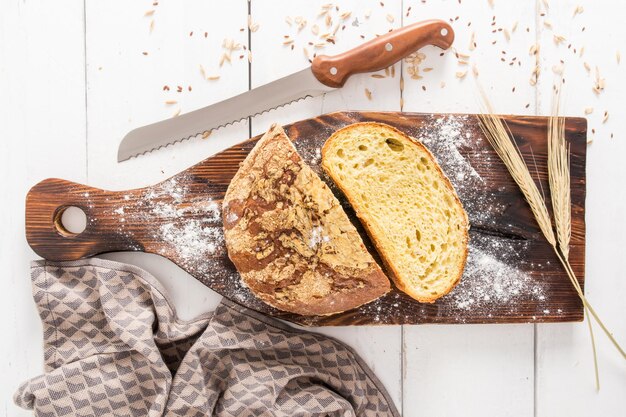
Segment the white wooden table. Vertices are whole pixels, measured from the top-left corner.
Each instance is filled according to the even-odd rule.
[[[41,328],[30,293],[29,261],[36,258],[24,240],[24,196],[30,186],[47,177],[58,177],[110,189],[124,189],[153,184],[220,150],[265,130],[272,121],[285,123],[336,110],[362,109],[400,110],[400,73],[404,70],[404,110],[431,112],[478,112],[478,101],[470,65],[476,65],[481,81],[500,113],[549,114],[554,66],[565,61],[565,114],[581,117],[587,107],[594,109],[588,116],[591,143],[588,148],[587,207],[587,295],[618,340],[626,345],[626,220],[626,175],[624,130],[626,126],[624,63],[618,64],[618,49],[626,53],[626,7],[622,1],[496,1],[492,7],[487,0],[430,0],[338,1],[330,13],[334,21],[329,29],[319,13],[323,2],[282,0],[176,1],[77,1],[3,0],[0,4],[0,181],[2,192],[0,254],[1,364],[0,372],[1,414],[14,416],[31,415],[13,405],[11,397],[20,382],[42,372]],[[626,366],[598,329],[597,334],[602,388],[598,394],[594,390],[592,355],[586,324],[554,324],[357,327],[318,329],[352,344],[383,381],[404,416],[626,416]],[[426,18],[452,19],[456,35],[455,47],[471,64],[461,66],[454,55],[428,46],[422,68],[434,68],[417,81],[406,74],[406,65],[396,64],[396,76],[376,79],[366,75],[354,77],[342,90],[322,98],[310,99],[213,133],[208,140],[196,139],[123,164],[116,163],[116,148],[123,135],[131,128],[207,105],[307,66],[304,46],[312,53],[337,53],[390,29]],[[134,263],[150,271],[168,287],[182,316],[190,317],[214,307],[220,297],[164,259],[146,254],[112,254],[107,257]],[[232,52],[232,63],[219,64],[225,37],[253,50],[250,64],[245,50]],[[535,87],[528,82],[536,62],[528,48],[539,43],[541,75]],[[339,21],[335,44],[316,49],[320,34],[331,32]],[[607,87],[600,95],[593,92],[596,65]],[[202,79],[200,64],[207,76],[220,75],[219,81]],[[249,32],[248,14],[259,29]],[[373,93],[371,101],[365,96],[365,87]],[[313,24],[319,26],[318,37],[312,33]],[[469,47],[473,32],[477,48]],[[288,34],[294,43],[283,46]],[[513,57],[522,64],[508,65]],[[559,44],[553,35],[566,37]],[[577,5],[585,10],[574,16]],[[352,12],[342,23],[341,14]],[[464,79],[455,75],[468,70]],[[307,25],[298,31],[303,18]]]

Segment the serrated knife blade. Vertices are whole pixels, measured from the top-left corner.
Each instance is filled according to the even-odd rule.
[[[311,68],[307,68],[298,72],[222,101],[197,110],[135,129],[129,132],[123,139],[119,146],[118,153],[118,162],[195,136],[228,125],[282,106],[304,98],[317,96],[334,89],[319,82],[312,73]]]
[[[416,23],[387,33],[344,53],[334,56],[317,56],[310,67],[220,102],[208,106],[194,111],[132,130],[122,140],[118,149],[118,162],[194,137],[198,135],[245,119],[308,97],[314,97],[341,87],[351,74],[381,70],[409,55],[425,45],[433,45],[446,49],[453,43],[454,32],[446,22],[439,20],[430,20]]]

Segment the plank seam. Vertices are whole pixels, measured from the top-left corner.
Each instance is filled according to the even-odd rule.
[[[251,48],[252,40],[252,34],[248,20],[249,18],[251,21],[252,11],[252,7],[251,0],[247,0],[247,8],[248,16],[246,16],[247,27],[248,47],[248,53],[251,58],[252,51],[252,46]],[[251,60],[252,59],[248,58],[248,90],[250,91],[252,88],[252,79]],[[252,136],[252,117],[248,117],[248,124],[249,138],[253,137]]]
[[[89,183],[89,152],[88,129],[88,78],[87,55],[87,15],[86,11],[87,5],[86,0],[83,0],[83,19],[84,45],[83,49],[84,73],[84,94],[85,116],[85,124],[84,128],[85,134],[85,179],[86,183]]]
[[[536,322],[535,324],[534,322],[532,335],[533,339],[533,405],[532,409],[533,417],[537,417],[537,373],[538,366],[537,355],[538,348],[537,341],[537,337],[538,331]],[[537,44],[541,41],[540,34],[540,0],[535,0],[535,44]],[[538,116],[539,104],[539,89],[537,88],[538,82],[534,85],[535,105],[534,114]]]

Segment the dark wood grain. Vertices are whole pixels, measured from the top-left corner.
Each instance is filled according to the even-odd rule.
[[[420,304],[396,289],[377,301],[348,312],[328,317],[303,317],[278,311],[260,302],[240,285],[239,278],[222,245],[209,254],[201,248],[191,256],[175,239],[166,239],[158,232],[165,226],[180,230],[191,224],[221,230],[221,220],[211,218],[201,210],[186,210],[202,202],[212,201],[220,204],[230,180],[259,137],[255,137],[220,153],[155,186],[122,192],[105,191],[59,179],[44,180],[31,189],[26,199],[26,234],[28,242],[37,254],[49,260],[72,260],[113,251],[144,251],[168,257],[203,283],[231,300],[269,315],[304,325],[342,325],[444,323],[507,323],[580,321],[583,317],[582,305],[551,249],[542,236],[522,195],[506,170],[488,144],[478,152],[475,148],[458,149],[484,180],[490,194],[499,204],[497,210],[485,206],[493,220],[485,224],[473,219],[472,210],[468,209],[471,221],[470,242],[479,242],[485,238],[501,240],[523,256],[517,261],[507,261],[544,287],[544,299],[540,302],[530,294],[521,294],[512,302],[497,303],[488,308],[459,308],[454,301],[454,292],[432,304]],[[433,115],[408,113],[376,112],[339,112],[301,121],[285,127],[299,151],[316,172],[321,173],[318,158],[310,158],[333,131],[348,124],[363,121],[378,121],[387,123],[412,135],[420,128],[433,121]],[[585,193],[586,119],[566,118],[566,136],[571,148],[572,218],[571,265],[584,285],[585,245]],[[536,181],[549,193],[547,177],[546,117],[504,116],[527,162]],[[60,223],[60,215],[67,206],[78,206],[88,215],[87,230],[77,235],[65,231]],[[180,213],[173,217],[154,209],[156,203],[177,209]],[[475,116],[467,115],[468,129],[481,136]],[[370,248],[370,243],[348,205],[340,199]],[[182,198],[171,192],[172,184],[186,191]],[[465,201],[466,207],[474,207],[471,201]]]

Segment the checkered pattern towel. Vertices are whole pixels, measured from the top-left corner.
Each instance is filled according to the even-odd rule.
[[[45,373],[24,383],[15,394],[15,403],[24,408],[33,409],[37,416],[393,416],[399,415],[382,385],[351,349],[332,338],[299,330],[224,300],[214,312],[191,321],[180,321],[159,282],[144,271],[132,266],[96,259],[58,263],[37,260],[32,267],[33,294],[43,323]]]

